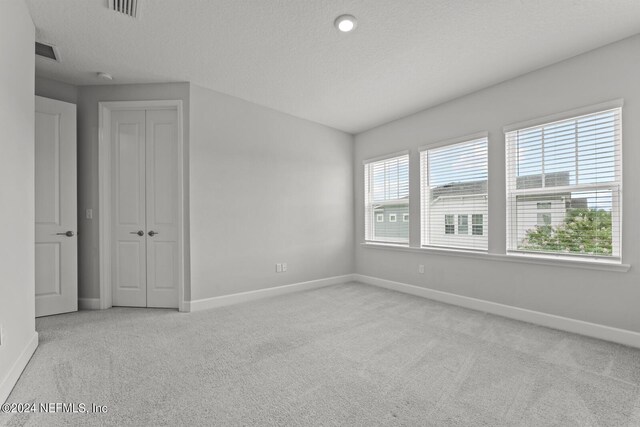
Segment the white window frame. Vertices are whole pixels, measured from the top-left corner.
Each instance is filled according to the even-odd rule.
[[[409,213],[403,213],[402,222],[409,222]]]
[[[469,215],[467,214],[458,214],[456,219],[457,227],[457,234],[469,235]],[[466,221],[464,225],[466,229],[465,233],[461,233],[460,231],[461,227],[461,218],[466,218]]]
[[[550,226],[552,223],[552,215],[550,212],[546,212],[542,211],[544,212],[537,212],[536,222],[538,226],[542,227],[546,226]]]
[[[380,223],[383,222],[384,222],[384,214],[380,213],[376,213],[376,222]]]
[[[474,236],[484,236],[485,226],[484,214],[472,214],[471,217],[471,235]],[[482,233],[478,234],[477,235],[474,231],[474,227],[476,227],[478,226],[482,227]],[[479,224],[475,223],[474,219],[479,216],[482,220],[483,221]]]
[[[456,216],[453,214],[445,214],[444,229],[444,234],[447,235],[455,235],[456,233]],[[452,231],[450,233],[448,228],[446,227],[453,227]],[[452,221],[448,222],[449,218]]]
[[[389,215],[389,221],[390,223],[394,223],[397,222],[397,215],[394,213],[390,214]]]
[[[403,246],[409,246],[410,236],[405,239],[391,238],[374,238],[370,235],[373,231],[374,210],[370,207],[373,205],[372,194],[373,183],[371,182],[373,178],[370,174],[369,169],[370,165],[379,162],[405,157],[409,168],[410,169],[410,163],[409,150],[404,151],[398,152],[374,158],[368,159],[363,161],[364,171],[364,200],[365,204],[364,223],[365,228],[364,233],[364,243],[370,243],[387,244]],[[410,186],[408,186],[408,196],[406,200],[409,207],[411,202]],[[408,170],[408,175],[410,175],[410,170]],[[397,214],[390,214],[390,216]]]
[[[613,101],[602,103],[515,124],[504,127],[506,152],[505,158],[506,178],[507,214],[506,218],[507,256],[561,259],[588,259],[600,262],[622,264],[622,258],[622,178],[623,174],[622,167],[622,109],[624,102],[621,98]],[[509,160],[515,157],[511,153],[514,148],[509,136],[511,132],[521,131],[536,127],[552,125],[557,122],[575,119],[592,114],[603,113],[616,109],[620,110],[618,117],[619,121],[620,139],[615,148],[615,167],[620,168],[615,173],[620,177],[620,181],[597,184],[582,184],[535,189],[535,195],[554,194],[561,192],[603,191],[611,191],[612,195],[612,256],[603,256],[588,254],[578,254],[547,252],[528,251],[517,248],[517,235],[512,235],[513,218],[516,213],[512,209],[515,197],[522,194],[531,193],[532,189],[515,189],[516,177],[510,171],[515,169]],[[613,221],[613,218],[619,218],[618,222]]]
[[[428,174],[429,166],[428,151],[434,149],[459,144],[472,142],[478,140],[485,139],[487,143],[487,163],[489,162],[488,157],[489,134],[486,130],[477,133],[455,138],[445,140],[419,147],[420,157],[420,192],[421,202],[420,206],[421,234],[421,248],[427,248],[451,250],[458,251],[488,253],[488,247],[479,249],[459,246],[447,246],[432,244],[429,233],[431,228],[430,217],[428,213],[429,203],[425,186],[428,185]],[[454,218],[454,235],[458,233],[457,222],[457,214],[453,214]],[[488,193],[484,194],[478,194],[478,196],[487,199],[487,207],[489,206],[488,199]],[[468,222],[468,235],[472,238],[471,228],[471,224]],[[483,228],[483,237],[487,235]],[[486,222],[483,227],[487,228]]]

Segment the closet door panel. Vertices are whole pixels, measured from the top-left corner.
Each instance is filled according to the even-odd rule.
[[[179,270],[178,245],[179,204],[178,195],[179,176],[178,129],[177,114],[175,110],[146,110],[146,215],[147,231],[147,307],[178,308],[178,292]]]
[[[145,158],[146,131],[144,111],[113,111],[111,116],[112,170],[112,218],[113,222],[112,255],[113,306],[147,307],[146,232],[146,206],[145,195],[146,191]]]

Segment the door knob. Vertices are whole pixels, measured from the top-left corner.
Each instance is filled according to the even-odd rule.
[[[68,237],[72,237],[74,236],[74,232],[72,231],[65,231],[67,232],[56,233],[56,235],[63,235]]]
[[[130,234],[137,234],[138,236],[142,236],[144,235],[144,231],[142,230],[140,230],[136,232],[130,232]]]
[[[152,230],[148,232],[149,236],[153,237],[155,235],[160,233],[158,232],[156,232]]]

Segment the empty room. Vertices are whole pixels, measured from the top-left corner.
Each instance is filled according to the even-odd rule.
[[[0,426],[228,426],[640,426],[640,167],[640,3],[636,0],[0,0],[0,183],[2,231],[0,242]]]

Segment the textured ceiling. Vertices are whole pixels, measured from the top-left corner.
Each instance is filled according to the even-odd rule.
[[[113,74],[113,84],[174,81],[187,81],[345,131],[355,133],[640,32],[640,0],[208,0],[141,0],[140,19],[133,19],[106,9],[107,0],[27,0],[37,31],[37,40],[58,45],[62,60],[60,64],[37,58],[37,74],[77,85],[102,84],[95,74],[99,70]],[[339,33],[333,26],[334,17],[348,12],[358,18],[358,30],[349,34]]]

